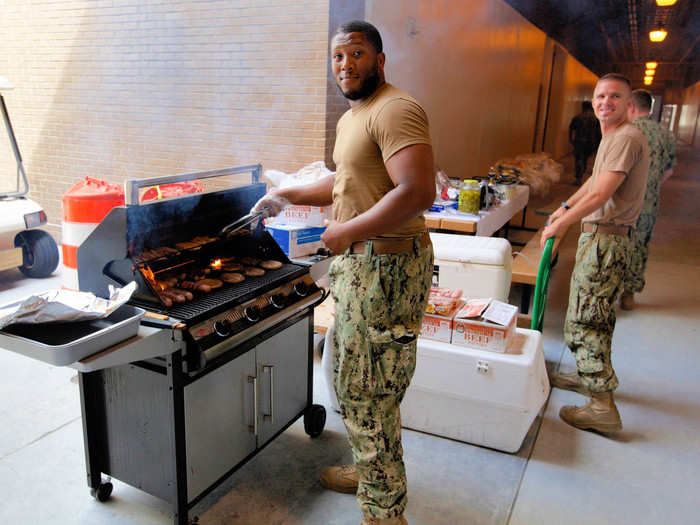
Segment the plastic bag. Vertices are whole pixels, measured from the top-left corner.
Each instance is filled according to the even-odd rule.
[[[268,189],[275,188],[284,188],[299,185],[307,184],[315,182],[327,176],[334,174],[331,170],[327,169],[323,161],[317,161],[308,165],[293,173],[287,173],[277,170],[270,169],[265,171],[262,178],[264,182],[268,184]]]

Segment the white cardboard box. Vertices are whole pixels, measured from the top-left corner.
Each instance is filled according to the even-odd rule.
[[[450,343],[452,332],[452,320],[458,308],[456,306],[447,316],[425,313],[423,319],[421,327],[421,337],[428,339]]]
[[[326,225],[325,221],[332,219],[332,206],[326,206],[322,207],[301,205],[287,205],[278,216],[270,220],[270,225],[278,225],[282,224],[313,227],[323,227]]]
[[[301,257],[306,255],[315,254],[318,249],[325,247],[324,243],[320,239],[326,227],[310,227],[290,225],[266,225],[266,229],[272,236],[289,258]]]
[[[402,425],[407,428],[509,452],[518,452],[527,433],[549,394],[549,384],[546,372],[541,332],[517,328],[510,348],[503,354],[418,338],[416,371],[401,406]]]
[[[462,318],[459,311],[454,316],[452,324],[452,344],[502,353],[506,351],[514,335],[516,327],[518,308],[507,304],[508,312],[505,324],[499,324],[480,318]],[[492,303],[503,304],[497,300]]]

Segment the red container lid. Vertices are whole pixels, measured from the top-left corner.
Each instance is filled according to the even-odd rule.
[[[68,222],[87,223],[99,223],[109,212],[113,207],[123,205],[125,201],[123,188],[119,185],[87,176],[80,181],[65,193],[62,200],[63,208],[63,220]]]

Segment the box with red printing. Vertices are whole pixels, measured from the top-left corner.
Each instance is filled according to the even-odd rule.
[[[452,320],[460,305],[458,305],[451,310],[447,315],[429,314],[428,313],[424,314],[421,330],[421,337],[428,339],[449,343],[451,342],[452,326]]]
[[[279,215],[270,221],[271,224],[275,224],[300,225],[314,227],[324,227],[326,220],[332,219],[332,206],[326,206],[322,207],[301,205],[287,205]]]
[[[460,311],[456,312],[452,322],[452,344],[502,353],[506,352],[515,332],[518,308],[498,301],[491,301],[501,306],[502,312],[502,323],[497,323],[483,318],[486,312],[482,316],[470,317],[460,317]]]

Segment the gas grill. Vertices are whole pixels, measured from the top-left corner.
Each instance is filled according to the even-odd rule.
[[[313,438],[321,433],[325,424],[325,408],[312,404],[313,308],[327,297],[311,278],[307,267],[292,263],[261,225],[219,237],[219,231],[233,220],[245,215],[266,190],[259,182],[260,165],[127,182],[127,205],[112,209],[78,249],[78,276],[81,289],[106,298],[110,285],[121,286],[136,280],[138,287],[129,304],[147,310],[136,338],[89,357],[73,365],[79,372],[88,483],[93,495],[101,502],[110,496],[112,485],[106,477],[114,477],[172,503],[175,524],[187,524],[190,508],[301,416],[306,431]],[[196,180],[210,183],[249,171],[254,183],[141,204],[138,197],[145,188]],[[275,260],[282,266],[234,284],[216,283],[226,267],[248,260]],[[217,286],[190,289],[189,297],[181,296],[182,301],[169,300],[182,283],[211,283],[212,278]]]

